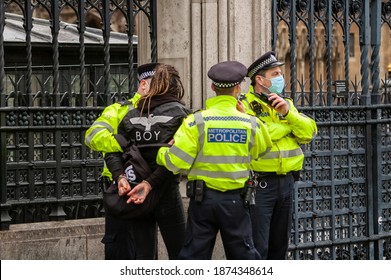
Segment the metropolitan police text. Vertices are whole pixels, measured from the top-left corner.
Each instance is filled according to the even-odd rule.
[[[246,143],[247,137],[247,131],[244,129],[221,128],[209,128],[208,131],[208,142],[219,142],[240,143]]]

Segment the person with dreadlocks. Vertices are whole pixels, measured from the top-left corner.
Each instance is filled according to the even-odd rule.
[[[179,188],[179,176],[156,164],[156,157],[159,147],[145,149],[141,149],[142,154],[152,171],[151,176],[132,188],[137,194],[137,200],[129,193],[132,189],[126,177],[122,159],[122,152],[108,153],[104,156],[106,164],[118,186],[118,194],[129,196],[128,203],[142,203],[145,197],[139,194],[156,191],[163,192],[157,205],[151,214],[153,218],[149,228],[145,233],[145,227],[141,230],[133,226],[133,235],[137,237],[137,241],[149,246],[151,241],[156,244],[156,234],[158,225],[168,252],[169,259],[176,259],[183,245],[185,230],[185,215]],[[118,126],[118,134],[114,135],[124,152],[132,145],[138,145],[168,143],[172,138],[186,116],[192,112],[183,104],[184,89],[177,70],[173,66],[166,64],[159,64],[155,69],[155,73],[151,79],[149,91],[137,102],[137,109],[130,110]],[[141,257],[135,252],[137,259],[153,259],[156,255],[156,245],[155,251],[146,256]],[[151,232],[155,236],[154,240],[150,240]]]

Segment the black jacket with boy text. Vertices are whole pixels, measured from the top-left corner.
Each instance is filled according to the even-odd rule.
[[[140,145],[148,144],[167,143],[171,140],[184,119],[191,111],[187,108],[177,99],[171,96],[153,96],[149,105],[146,99],[141,99],[136,109],[130,110],[123,119],[118,128],[118,134],[114,135],[124,151],[133,144]],[[157,165],[156,158],[158,147],[140,149],[144,158],[149,165],[153,173],[150,177],[145,179],[154,187],[165,180],[174,175],[165,168]],[[124,169],[122,159],[122,153],[107,153],[105,157],[106,164],[115,179],[120,175],[124,173]]]

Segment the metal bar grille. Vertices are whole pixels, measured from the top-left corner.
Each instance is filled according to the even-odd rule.
[[[285,93],[292,97],[300,110],[315,119],[318,125],[319,133],[313,142],[304,146],[305,160],[301,181],[296,184],[294,200],[294,221],[290,243],[289,257],[293,259],[390,259],[391,225],[391,182],[390,153],[391,133],[390,76],[380,83],[379,64],[384,57],[380,52],[380,43],[383,30],[390,27],[390,17],[391,1],[351,1],[347,0],[331,1],[271,1],[277,7],[273,16],[273,47],[280,59],[286,59],[285,74],[290,78]],[[283,47],[284,34],[283,30],[289,30],[289,47]]]
[[[132,96],[135,85],[137,58],[137,42],[134,32],[135,16],[141,12],[151,20],[155,19],[151,6],[156,4],[154,0],[136,0],[130,1],[116,0],[108,1],[88,0],[84,1],[66,0],[52,0],[6,1],[2,0],[0,11],[0,149],[0,193],[1,229],[7,229],[11,223],[25,223],[42,221],[99,217],[103,215],[99,179],[103,163],[102,155],[88,149],[84,144],[85,132],[106,106],[114,102],[126,99]],[[23,29],[25,34],[21,41],[4,39],[4,28],[16,28],[13,34],[18,37],[18,28]],[[128,27],[127,32],[119,33],[112,30],[116,17],[124,17]],[[156,31],[151,36],[151,43],[156,46]]]

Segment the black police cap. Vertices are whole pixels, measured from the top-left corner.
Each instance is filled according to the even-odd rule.
[[[215,86],[221,88],[228,88],[233,87],[239,84],[243,81],[246,76],[247,72],[247,68],[241,63],[236,61],[226,61],[217,64],[211,67],[208,72],[208,76],[212,81]]]
[[[139,80],[146,79],[152,77],[155,73],[155,68],[160,64],[158,63],[149,63],[141,65],[137,68],[138,77],[139,75]]]
[[[282,62],[278,61],[275,55],[275,52],[271,51],[269,51],[260,57],[253,63],[252,63],[248,69],[248,71],[247,76],[251,78],[260,71],[262,70],[266,70],[271,68],[279,66],[284,65],[284,62]]]

